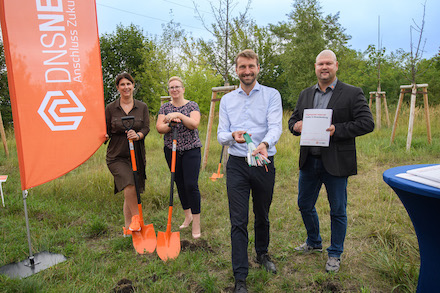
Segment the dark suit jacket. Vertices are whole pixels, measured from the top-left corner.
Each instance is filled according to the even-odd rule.
[[[374,127],[374,121],[370,110],[361,88],[355,87],[338,81],[332,95],[327,107],[329,109],[333,109],[332,123],[335,127],[334,135],[330,137],[329,147],[321,147],[321,156],[324,166],[328,173],[335,176],[348,176],[357,174],[356,148],[355,143],[355,137],[360,136],[373,131]],[[295,135],[300,135],[300,133],[294,131],[293,127],[296,122],[303,119],[303,110],[313,108],[313,103],[315,91],[315,85],[306,89],[301,92],[295,109],[288,123],[290,131]],[[306,161],[311,147],[301,146],[300,153],[299,167],[302,168]]]

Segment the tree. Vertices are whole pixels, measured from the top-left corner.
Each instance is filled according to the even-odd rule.
[[[132,25],[125,27],[118,25],[115,33],[109,34],[105,34],[100,37],[100,41],[103,75],[105,103],[108,103],[119,97],[114,82],[116,75],[124,71],[132,74],[136,81],[136,73],[141,72],[141,68],[144,63],[145,54],[143,52],[148,47],[152,48],[152,43],[143,35],[143,31],[139,27]]]
[[[276,88],[282,88],[284,84],[284,80],[281,76],[282,72],[281,61],[280,57],[281,53],[281,46],[276,36],[266,27],[260,27],[252,20],[246,23],[246,25],[241,24],[238,19],[235,19],[231,25],[233,26],[232,30],[234,33],[230,36],[231,43],[230,47],[233,54],[231,59],[231,63],[236,54],[245,49],[251,49],[257,53],[259,57],[260,68],[260,72],[257,80],[264,85]],[[233,76],[236,78],[235,73]]]
[[[205,66],[201,66],[193,62],[189,62],[186,66],[186,68],[182,74],[182,77],[185,83],[185,97],[190,100],[198,103],[201,113],[208,114],[210,108],[212,93],[212,88],[215,87],[221,86],[222,82],[222,76],[218,75],[211,69]]]
[[[0,40],[0,109],[3,121],[6,126],[12,121],[12,112],[9,92],[7,75],[7,71],[4,50],[3,42],[4,41]]]
[[[434,55],[434,65],[439,71],[440,69],[440,49],[439,47],[439,51],[435,57]]]
[[[160,107],[160,96],[167,95],[167,87],[166,82],[168,78],[166,70],[164,70],[164,60],[166,56],[162,54],[153,41],[146,41],[142,52],[143,62],[135,72],[133,77],[136,79],[137,85],[137,90],[136,97],[144,101],[148,106],[151,113],[156,114]]]
[[[406,65],[405,63],[406,71],[406,76],[409,81],[414,85],[416,84],[416,80],[422,71],[421,69],[422,62],[420,62],[423,58],[424,47],[426,43],[426,39],[423,40],[423,34],[424,30],[425,20],[426,0],[423,6],[423,13],[422,20],[420,25],[413,20],[414,25],[410,25],[410,52],[407,56]],[[413,31],[419,34],[415,44],[413,41]]]
[[[376,78],[376,64],[374,59],[370,59],[368,53],[363,53],[352,49],[347,48],[343,52],[339,52],[338,58],[339,62],[339,67],[337,75],[339,79],[347,83],[355,85],[363,89],[364,93],[368,93],[369,91],[376,90],[377,81]],[[372,45],[369,50],[374,50]]]
[[[164,91],[163,83],[166,78],[163,64],[166,57],[158,49],[154,41],[144,36],[142,28],[132,25],[125,27],[121,25],[117,26],[115,33],[102,35],[100,39],[101,45],[105,102],[109,103],[118,97],[118,93],[115,86],[114,82],[116,75],[124,71],[130,73],[135,80],[136,85],[135,90],[135,98],[146,102],[151,112],[155,113],[159,110],[160,102],[160,96]]]
[[[218,73],[222,75],[224,80],[225,84],[229,84],[229,75],[233,65],[231,61],[231,56],[233,56],[230,51],[230,36],[234,33],[233,26],[231,26],[231,21],[233,20],[232,13],[237,4],[234,0],[218,0],[218,7],[215,7],[211,2],[211,11],[215,18],[216,22],[208,26],[205,21],[196,3],[194,1],[194,6],[198,15],[198,18],[202,23],[206,30],[212,34],[215,40],[213,41],[205,41],[202,39],[199,40],[199,44],[208,61]],[[243,25],[247,23],[247,13],[250,8],[251,0],[248,0],[243,13],[239,13],[239,16],[234,20]]]
[[[288,15],[289,19],[288,22],[283,22],[277,25],[271,25],[271,31],[283,40],[284,48],[284,52],[282,59],[284,66],[283,75],[287,83],[287,87],[282,93],[284,108],[293,108],[295,104],[300,91],[316,82],[316,77],[314,73],[314,65],[317,54],[324,49],[332,49],[340,57],[339,52],[343,53],[346,46],[347,42],[351,37],[344,33],[345,29],[338,23],[339,13],[323,17],[318,0],[295,0],[293,7],[293,11]]]
[[[167,82],[170,77],[175,75],[179,76],[183,79],[185,87],[185,96],[189,99],[198,103],[202,113],[208,113],[210,104],[211,94],[211,88],[217,86],[221,86],[221,76],[215,74],[201,54],[197,46],[197,41],[187,35],[185,31],[181,29],[180,24],[172,21],[162,26],[163,32],[159,42],[160,48],[158,48],[159,55],[158,59],[159,65],[164,69],[161,75],[160,89],[159,92],[163,95],[168,95],[167,86]],[[159,98],[154,101],[150,101],[149,106],[151,111],[156,113],[159,108]],[[151,74],[151,70],[144,66],[144,75]]]
[[[163,55],[163,66],[165,69],[168,78],[180,71],[180,60],[182,51],[181,48],[183,47],[186,40],[186,34],[185,30],[181,28],[180,24],[175,22],[172,20],[165,25],[162,25],[162,34],[159,43],[160,48],[159,49]]]
[[[439,60],[440,58],[437,56],[429,60],[423,59],[421,62],[420,66],[427,69],[421,74],[419,78],[425,83],[429,84],[428,92],[429,100],[430,104],[440,104],[440,84],[439,75],[440,67]],[[417,102],[422,105],[422,98]]]

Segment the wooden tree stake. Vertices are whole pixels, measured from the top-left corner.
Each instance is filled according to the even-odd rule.
[[[428,101],[427,90],[428,84],[413,84],[411,85],[404,85],[400,86],[401,90],[397,107],[396,112],[391,138],[391,143],[393,143],[397,126],[397,123],[403,99],[405,93],[411,93],[410,108],[410,115],[409,119],[407,141],[406,146],[406,150],[409,151],[411,146],[413,128],[415,117],[415,110],[416,98],[417,94],[423,94],[424,100],[425,113],[425,117],[427,125],[427,135],[428,143],[431,144],[432,140],[431,135],[431,131],[429,115],[429,106]],[[422,88],[422,92],[418,91],[418,88]]]
[[[161,102],[161,106],[165,103],[171,101],[171,96],[161,96],[160,98]]]
[[[1,113],[0,114],[0,131],[2,140],[6,155],[7,158],[9,158],[9,152],[8,150],[6,137],[3,123]]]
[[[217,99],[217,93],[227,93],[232,91],[236,89],[238,87],[235,85],[233,86],[229,86],[213,87],[212,90],[212,95],[209,115],[207,131],[204,149],[204,152],[202,162],[202,169],[203,171],[206,167],[208,158],[209,148],[211,137],[212,128],[215,112],[215,103],[221,99]],[[223,156],[225,163],[227,161],[227,157]],[[227,164],[223,163],[224,167]],[[227,149],[226,146],[225,149]]]
[[[389,114],[386,99],[386,92],[378,91],[372,91],[374,92],[369,92],[370,98],[369,97],[369,102],[370,110],[372,107],[372,102],[373,98],[375,99],[376,103],[376,128],[379,129],[381,128],[381,99],[383,99],[387,125],[388,128],[390,125]]]

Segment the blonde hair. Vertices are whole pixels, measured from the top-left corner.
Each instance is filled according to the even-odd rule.
[[[177,76],[173,76],[171,77],[170,77],[168,81],[168,86],[170,82],[176,80],[180,82],[183,88],[184,86],[183,80],[179,77]]]

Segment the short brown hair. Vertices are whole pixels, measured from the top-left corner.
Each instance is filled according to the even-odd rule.
[[[118,87],[121,80],[122,79],[124,78],[128,80],[134,84],[135,83],[133,78],[130,74],[126,72],[123,72],[121,73],[116,76],[115,83],[117,87]]]
[[[246,49],[237,54],[237,56],[235,58],[235,64],[237,64],[237,61],[239,57],[249,58],[251,59],[255,59],[257,62],[257,67],[259,64],[259,58],[257,54],[252,50],[250,49]]]

